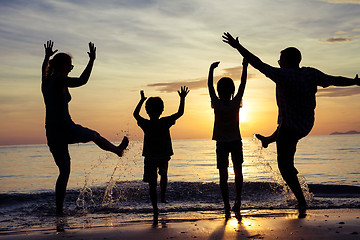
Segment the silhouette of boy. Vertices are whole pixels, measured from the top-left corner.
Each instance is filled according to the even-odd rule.
[[[213,83],[213,75],[214,69],[219,66],[219,62],[212,63],[209,70],[208,83],[209,94],[211,99],[211,103],[214,110],[215,117],[212,140],[216,140],[217,169],[219,169],[220,183],[220,187],[224,203],[225,217],[228,218],[231,216],[230,209],[228,183],[228,178],[229,152],[231,155],[235,176],[236,196],[235,203],[232,209],[235,212],[236,216],[240,216],[241,198],[241,194],[243,182],[242,167],[243,159],[242,144],[242,140],[239,127],[239,112],[246,83],[248,62],[244,58],[241,80],[237,94],[234,97],[235,90],[234,81],[230,78],[224,77],[219,80],[217,84],[217,90],[219,97],[216,95]]]
[[[294,165],[294,157],[298,141],[309,134],[314,124],[314,112],[316,104],[316,100],[315,95],[317,91],[317,86],[327,87],[331,85],[336,86],[343,86],[360,85],[357,74],[354,79],[340,76],[333,76],[325,74],[315,68],[307,67],[299,67],[301,59],[301,52],[292,46],[281,51],[279,63],[280,68],[273,67],[263,62],[256,56],[250,52],[239,43],[238,38],[234,39],[230,33],[224,33],[223,37],[223,41],[239,51],[240,54],[248,60],[250,64],[271,79],[276,85],[276,97],[278,108],[278,127],[274,134],[267,138],[260,135],[257,135],[265,148],[271,142],[276,141],[277,147],[277,159],[280,172],[283,178],[294,194],[298,201],[299,217],[305,217],[307,205],[297,176],[298,172]]]
[[[153,208],[154,218],[154,223],[157,222],[158,213],[156,188],[157,186],[157,169],[159,169],[160,180],[161,202],[166,203],[167,201],[165,196],[167,184],[167,180],[168,162],[173,154],[170,132],[170,127],[176,123],[174,122],[184,114],[185,99],[190,90],[184,85],[178,93],[180,97],[180,102],[178,112],[172,115],[165,117],[160,117],[164,109],[164,105],[162,99],[159,97],[150,97],[146,102],[145,109],[150,118],[151,119],[146,119],[140,116],[140,109],[147,98],[145,97],[144,92],[140,90],[141,98],[133,113],[134,118],[137,120],[137,123],[144,132],[143,155],[145,157],[144,162],[144,172],[143,181],[149,183],[149,192]]]

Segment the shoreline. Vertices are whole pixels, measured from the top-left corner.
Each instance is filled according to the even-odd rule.
[[[327,239],[360,239],[360,232],[357,226],[360,226],[360,208],[355,208],[351,209],[308,209],[306,218],[299,219],[295,209],[250,210],[242,210],[242,218],[240,222],[233,216],[227,222],[220,213],[204,219],[198,214],[187,213],[179,217],[174,216],[170,213],[166,214],[160,214],[159,219],[159,224],[153,227],[151,219],[144,219],[125,222],[117,222],[116,219],[111,223],[104,221],[103,225],[87,227],[75,227],[67,226],[66,223],[59,221],[58,228],[63,227],[64,231],[57,232],[55,228],[22,230],[16,231],[0,232],[0,239],[10,239],[15,240],[26,239],[30,240],[55,239],[70,239],[74,240],[87,239],[169,239]]]

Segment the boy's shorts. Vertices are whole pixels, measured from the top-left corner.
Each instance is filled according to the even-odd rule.
[[[167,176],[168,168],[168,160],[169,162],[170,158],[157,159],[149,158],[145,158],[144,163],[144,170],[143,181],[148,183],[150,182],[157,181],[157,169],[160,176]]]
[[[227,142],[217,141],[216,146],[217,164],[217,168],[220,169],[224,168],[228,168],[229,164],[229,153],[231,153],[231,157],[233,164],[234,167],[239,166],[243,163],[243,158],[242,143],[241,139],[236,141]]]

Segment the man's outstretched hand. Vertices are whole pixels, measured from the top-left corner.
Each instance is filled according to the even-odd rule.
[[[235,40],[230,33],[226,32],[222,35],[223,39],[223,43],[224,42],[230,45],[231,47],[236,48],[240,45],[238,38],[237,36]]]
[[[360,86],[360,81],[358,75],[357,73],[354,79],[356,83],[356,85]]]

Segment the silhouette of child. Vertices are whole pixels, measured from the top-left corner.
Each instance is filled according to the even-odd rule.
[[[224,203],[225,213],[225,217],[228,218],[231,216],[230,209],[228,183],[228,178],[229,152],[231,155],[235,176],[236,196],[235,203],[232,209],[235,212],[236,216],[240,216],[241,198],[241,194],[243,182],[242,167],[243,159],[242,144],[242,140],[239,127],[239,112],[247,78],[247,68],[248,64],[245,58],[243,61],[243,68],[240,85],[237,93],[234,97],[235,88],[232,78],[224,77],[219,80],[217,84],[217,90],[219,97],[216,95],[213,83],[213,75],[214,69],[219,66],[219,62],[212,63],[209,70],[208,83],[209,94],[211,99],[212,106],[214,109],[215,119],[212,139],[216,141],[217,168],[219,169],[220,183],[220,187]]]
[[[340,76],[333,76],[325,74],[317,69],[309,67],[300,67],[301,58],[301,53],[296,47],[289,47],[281,51],[278,63],[280,68],[273,67],[263,62],[257,57],[240,44],[238,38],[234,39],[230,33],[224,33],[223,37],[223,41],[239,51],[241,55],[248,60],[251,65],[272,80],[276,85],[276,97],[278,108],[278,128],[271,136],[265,137],[259,134],[256,136],[262,141],[263,147],[267,147],[269,143],[276,141],[277,147],[277,157],[278,167],[283,178],[296,197],[298,202],[299,218],[305,217],[307,205],[297,176],[298,172],[294,165],[294,157],[298,141],[309,134],[314,124],[315,116],[314,112],[316,105],[316,98],[317,86],[327,87],[331,85],[336,86],[343,86],[360,85],[360,81],[357,74],[354,79]]]
[[[161,202],[166,203],[167,201],[165,196],[167,185],[167,180],[168,162],[173,154],[170,132],[170,127],[176,123],[174,122],[184,114],[185,100],[186,97],[189,92],[188,88],[184,85],[178,93],[180,97],[180,102],[178,112],[172,115],[165,117],[160,117],[164,109],[164,105],[162,99],[159,97],[150,97],[146,102],[145,108],[150,119],[146,119],[140,116],[140,111],[143,104],[147,98],[144,96],[144,91],[140,91],[141,98],[133,113],[134,118],[137,120],[137,123],[144,133],[143,153],[141,154],[145,157],[144,162],[144,172],[143,181],[149,183],[149,192],[153,208],[154,218],[154,223],[157,223],[158,212],[156,186],[157,188],[157,169],[161,177],[160,182],[161,198]]]
[[[52,49],[54,44],[51,40],[44,44],[45,50],[45,57],[42,66],[42,81],[41,88],[46,108],[46,118],[45,123],[47,142],[54,159],[59,169],[59,175],[57,180],[55,189],[56,195],[56,210],[57,214],[63,214],[63,204],[66,192],[66,189],[70,173],[70,157],[68,149],[68,144],[93,141],[96,144],[103,150],[110,151],[121,157],[128,144],[128,140],[126,136],[123,138],[122,142],[119,146],[115,146],[95,131],[84,127],[73,122],[69,113],[68,104],[71,100],[71,96],[68,87],[72,88],[79,87],[86,84],[90,76],[94,61],[96,57],[96,48],[93,43],[89,42],[89,50],[88,54],[90,59],[83,73],[78,78],[68,77],[68,75],[73,68],[70,55],[63,53],[57,53],[50,61],[50,57],[58,51]]]

